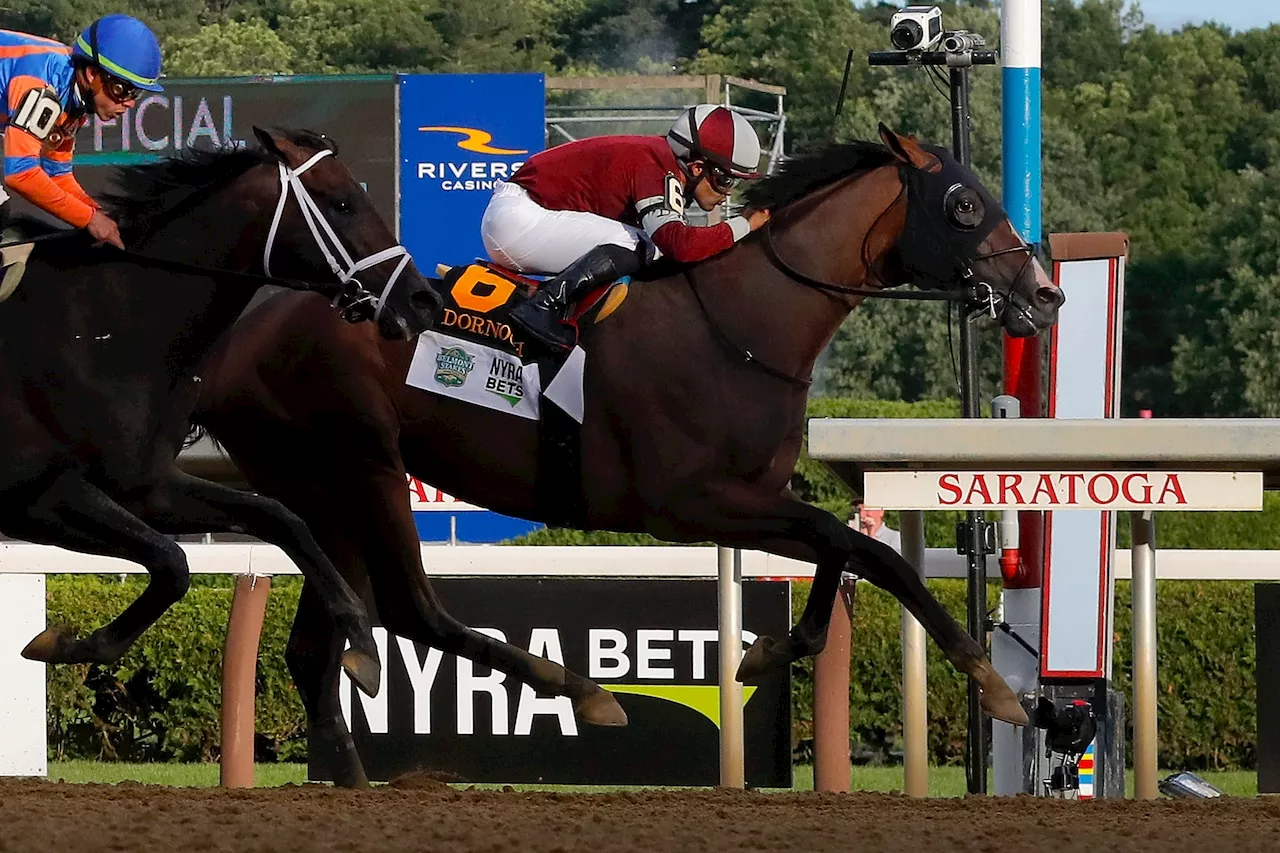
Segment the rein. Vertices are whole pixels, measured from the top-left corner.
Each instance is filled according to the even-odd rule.
[[[256,273],[203,266],[188,262],[164,258],[129,250],[121,250],[111,246],[103,246],[99,249],[104,253],[98,260],[102,262],[114,261],[113,255],[122,256],[142,266],[181,273],[217,276],[223,278],[242,281],[260,286],[270,284],[300,291],[322,293],[333,288],[310,281],[282,278]],[[354,313],[360,305],[374,299],[363,287],[351,288],[348,283],[336,291],[333,300],[334,307],[343,308],[343,317],[349,320],[362,319]],[[0,248],[16,245],[36,244],[84,236],[80,229],[66,229],[0,243]]]
[[[957,303],[974,306],[995,318],[998,314],[997,302],[1007,302],[1008,297],[996,293],[989,283],[979,281],[962,288],[907,291],[845,286],[813,277],[803,273],[781,257],[773,240],[775,218],[762,227],[761,242],[765,256],[772,266],[792,281],[835,298],[846,296],[899,300]],[[699,308],[713,335],[723,348],[740,361],[768,375],[807,390],[812,384],[812,378],[802,379],[760,361],[751,351],[740,346],[715,322],[695,284],[691,270],[686,270],[685,275]],[[972,264],[1009,254],[1023,252],[1027,255],[1026,264],[1034,257],[1031,246],[1023,244],[967,259],[955,258],[959,272],[954,281],[970,281],[976,278]],[[864,245],[877,224],[878,219],[864,239]],[[902,193],[908,192],[904,181]]]
[[[341,308],[343,318],[353,322],[367,315],[367,308],[372,307],[371,320],[379,319],[388,296],[411,259],[407,249],[399,244],[375,253],[358,261],[354,260],[301,181],[300,176],[333,151],[328,148],[315,154],[294,170],[279,162],[280,193],[263,252],[263,274],[206,267],[125,250],[121,253],[150,267],[180,272],[218,275],[260,285],[271,284],[308,292],[322,292],[332,289],[313,282],[275,277],[270,274],[270,259],[291,191],[297,197],[299,209],[317,245],[340,285],[333,298],[333,306]],[[360,272],[397,257],[401,259],[387,281],[380,295],[374,297],[355,276]],[[75,229],[34,236],[16,242],[31,243],[63,238],[80,233]]]

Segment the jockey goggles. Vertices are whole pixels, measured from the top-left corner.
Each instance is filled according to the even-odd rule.
[[[713,190],[720,194],[727,195],[740,183],[740,179],[718,166],[706,161],[705,170],[706,179]]]
[[[115,103],[122,104],[130,100],[136,100],[141,97],[141,90],[132,84],[105,72],[100,71],[102,83],[102,91]]]

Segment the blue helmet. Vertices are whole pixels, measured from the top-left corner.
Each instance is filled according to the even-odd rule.
[[[101,18],[89,25],[78,37],[73,46],[73,55],[86,59],[110,74],[146,91],[159,92],[164,90],[157,82],[161,72],[161,51],[156,37],[144,23],[128,15],[112,14]]]

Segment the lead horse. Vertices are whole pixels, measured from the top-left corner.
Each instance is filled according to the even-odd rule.
[[[816,359],[851,310],[869,295],[907,281],[980,299],[1014,335],[1032,335],[1054,323],[1062,297],[979,180],[943,151],[881,129],[882,144],[848,143],[792,160],[748,192],[751,204],[776,210],[770,226],[717,258],[636,285],[606,323],[585,328],[585,415],[581,431],[583,528],[646,532],[670,542],[713,541],[817,563],[814,584],[803,615],[785,640],[761,638],[746,652],[738,677],[747,680],[822,649],[841,573],[848,570],[891,592],[918,618],[955,666],[978,681],[984,709],[999,719],[1025,724],[1025,712],[978,645],[931,595],[912,566],[893,550],[790,494],[788,487],[802,445],[808,378]],[[405,385],[413,344],[380,340],[364,329],[333,321],[322,300],[284,292],[246,315],[207,370],[197,417],[223,445],[254,487],[279,499],[303,517],[353,585],[370,591],[387,630],[509,674],[543,692],[569,696],[585,721],[615,725],[626,720],[609,693],[563,667],[472,631],[448,616],[421,567],[418,537],[406,495],[406,471],[470,502],[532,520],[558,520],[565,509],[539,501],[537,424]],[[310,719],[312,744],[341,785],[367,781],[340,713],[338,671],[327,663],[342,640],[311,584],[306,584],[285,654]]]
[[[148,586],[119,617],[82,638],[60,626],[44,631],[23,650],[26,657],[53,663],[114,662],[188,588],[189,578],[184,551],[167,535],[213,530],[247,532],[278,545],[298,564],[313,592],[312,604],[326,612],[353,647],[334,654],[365,692],[377,692],[380,666],[366,610],[297,516],[275,501],[183,474],[176,463],[199,391],[198,367],[267,280],[339,299],[352,319],[367,317],[371,338],[406,340],[427,326],[440,303],[325,139],[308,132],[272,133],[255,129],[260,147],[200,154],[123,170],[123,192],[110,201],[132,251],[94,248],[83,233],[43,234],[34,246],[22,284],[0,311],[0,530],[11,537],[140,563],[150,574]],[[323,315],[339,317],[323,297]],[[368,291],[356,274],[375,284]]]

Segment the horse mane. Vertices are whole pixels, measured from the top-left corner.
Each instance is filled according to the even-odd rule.
[[[145,230],[151,221],[172,215],[177,208],[193,202],[257,165],[275,162],[275,155],[256,144],[246,147],[225,145],[216,148],[187,149],[180,155],[142,164],[117,167],[112,174],[113,189],[102,197],[108,213],[117,220],[123,229],[131,231]],[[326,136],[308,130],[283,131],[286,139],[296,146],[317,151],[328,148],[337,153],[336,144]]]
[[[779,171],[746,187],[743,196],[747,207],[776,210],[856,172],[881,167],[896,160],[894,155],[883,145],[866,141],[853,141],[848,143],[828,144],[784,161]]]

